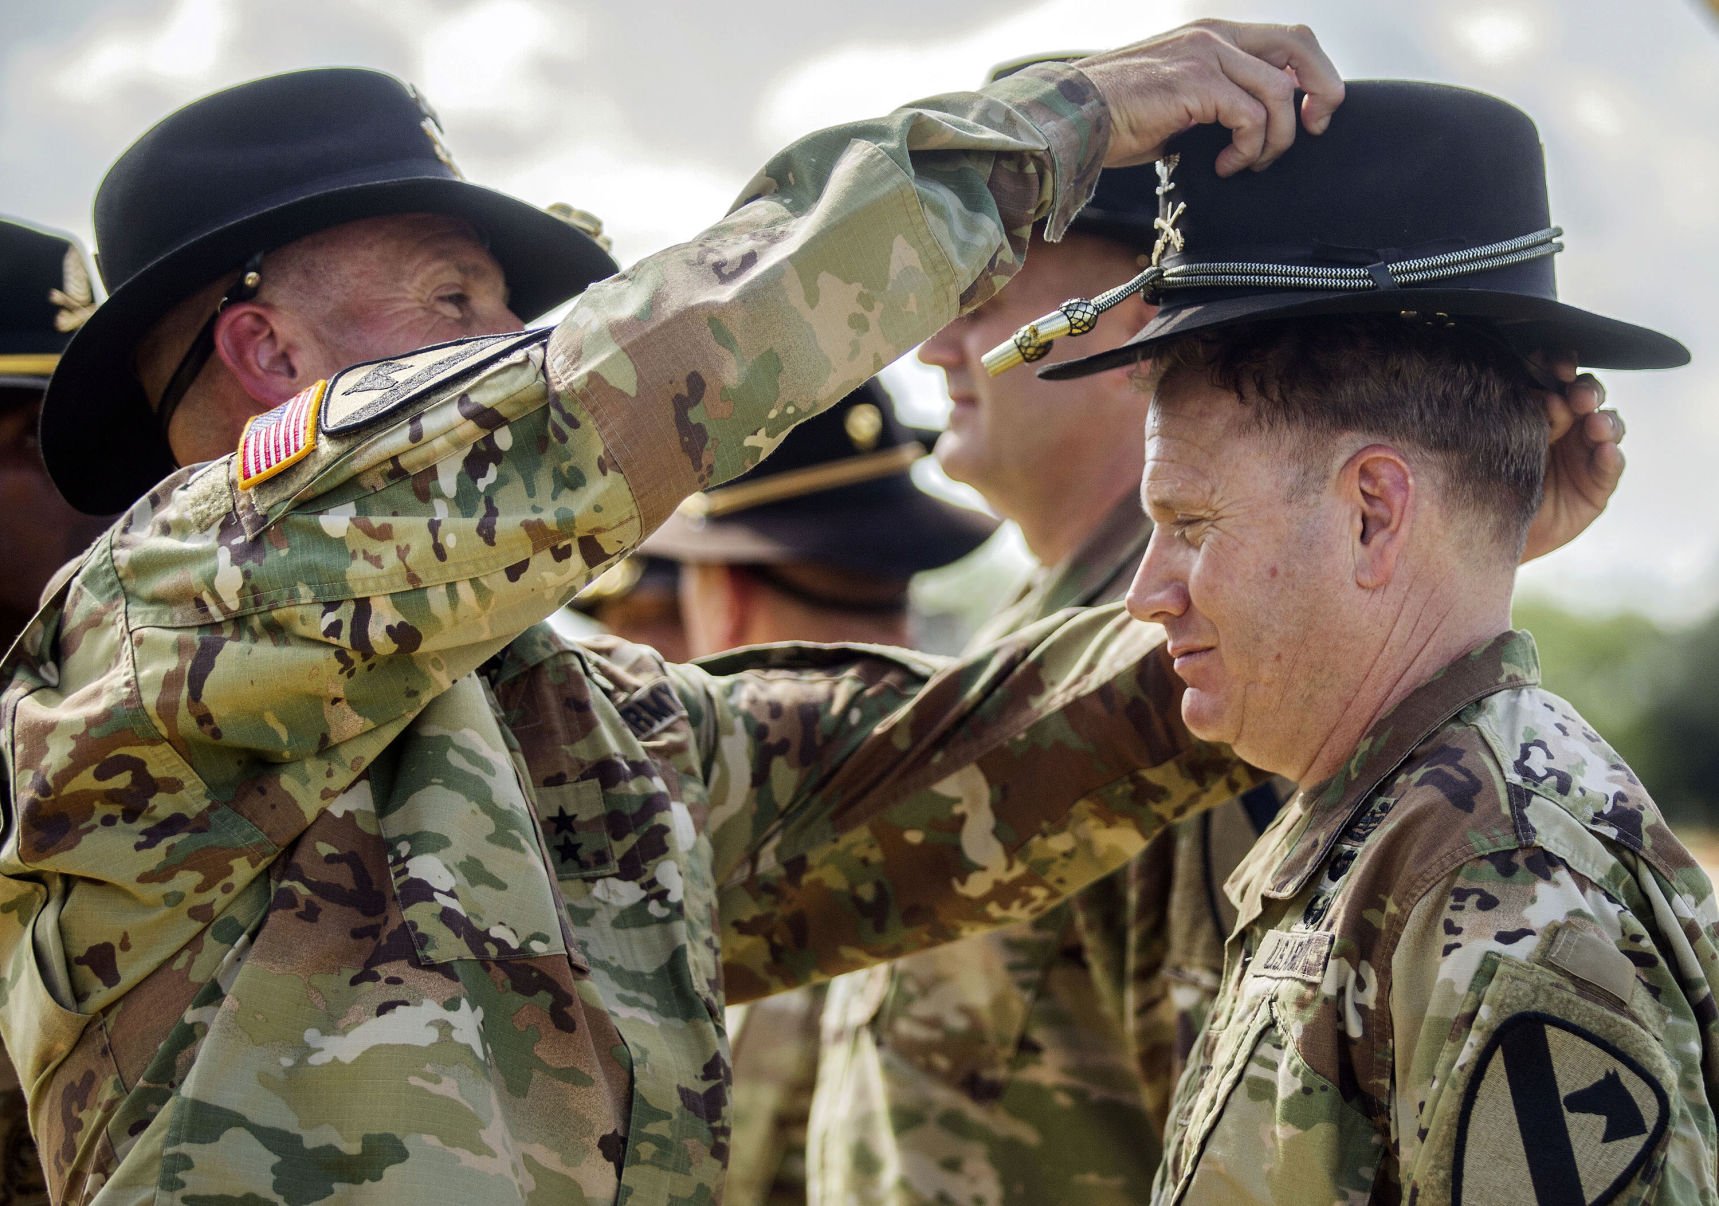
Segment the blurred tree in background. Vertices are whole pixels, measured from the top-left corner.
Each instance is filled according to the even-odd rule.
[[[1594,618],[1577,615],[1545,603],[1518,600],[1514,624],[1532,632],[1539,646],[1545,687],[1568,700],[1611,743],[1638,774],[1667,817],[1674,825],[1719,830],[1719,611],[1690,627],[1667,629],[1635,614]]]

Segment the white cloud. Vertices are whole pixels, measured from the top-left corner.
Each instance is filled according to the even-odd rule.
[[[533,107],[537,68],[547,56],[578,58],[586,39],[585,23],[578,13],[565,7],[551,8],[524,0],[489,0],[456,9],[452,15],[430,23],[414,41],[421,51],[416,80],[438,107],[470,113],[516,114]]]
[[[114,24],[107,33],[69,55],[64,70],[52,83],[62,99],[82,99],[154,79],[189,80],[205,75],[216,65],[227,46],[233,27],[225,0],[173,0],[160,19],[146,18]]]

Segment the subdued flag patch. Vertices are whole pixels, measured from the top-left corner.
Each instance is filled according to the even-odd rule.
[[[319,381],[281,405],[249,420],[242,432],[237,453],[240,489],[247,489],[273,476],[303,458],[315,446],[317,416],[327,385],[327,381]]]
[[[1632,1185],[1658,1147],[1669,1122],[1669,1101],[1664,1087],[1637,1061],[1604,1038],[1552,1015],[1529,1012],[1513,1015],[1500,1024],[1481,1055],[1463,1100],[1452,1172],[1452,1202],[1532,1201],[1541,1204],[1607,1204]]]

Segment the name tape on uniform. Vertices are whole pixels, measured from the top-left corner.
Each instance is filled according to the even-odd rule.
[[[1271,978],[1300,980],[1315,984],[1322,983],[1328,958],[1333,944],[1333,933],[1326,931],[1298,932],[1271,930],[1264,935],[1249,969],[1250,974]]]

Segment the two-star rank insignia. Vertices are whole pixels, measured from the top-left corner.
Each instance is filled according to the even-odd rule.
[[[1509,1200],[1543,1204],[1595,1204],[1611,1202],[1632,1184],[1659,1147],[1670,1119],[1667,1093],[1653,1074],[1615,1044],[1575,1023],[1545,1013],[1523,1012],[1503,1020],[1482,1052],[1464,1095],[1451,1176],[1452,1204]]]
[[[242,432],[237,453],[240,489],[249,489],[294,464],[308,454],[315,444],[318,411],[327,387],[327,381],[319,381],[276,408],[250,419]]]

